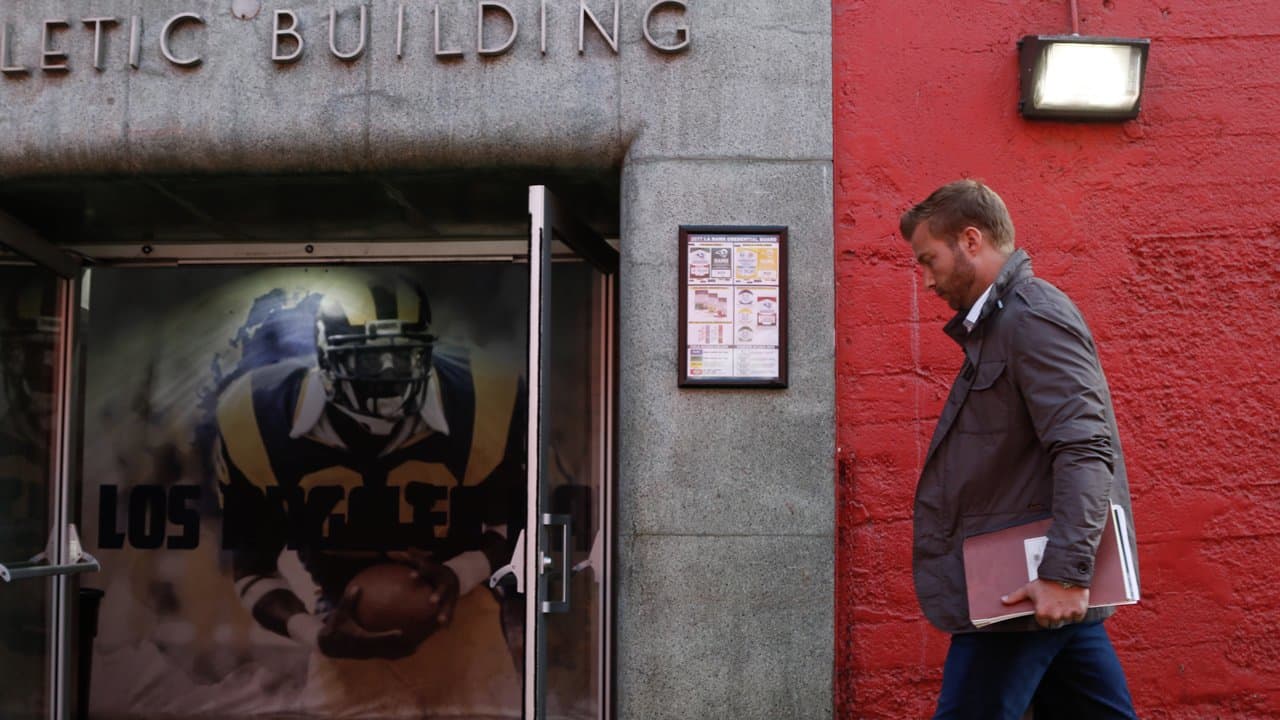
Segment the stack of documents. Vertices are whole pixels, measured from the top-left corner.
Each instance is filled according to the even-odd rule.
[[[1053,520],[1045,519],[971,537],[964,540],[963,550],[970,619],[979,628],[1008,619],[1034,614],[1033,603],[1028,599],[1012,605],[1004,605],[1000,598],[1037,579],[1037,572],[1047,541],[1046,534]],[[1089,597],[1089,608],[1130,604],[1139,602],[1139,588],[1124,509],[1113,503],[1098,547]]]

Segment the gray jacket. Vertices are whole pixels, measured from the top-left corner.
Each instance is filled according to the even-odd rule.
[[[1109,391],[1090,332],[1081,314],[1063,292],[1033,275],[1028,254],[1018,249],[1005,263],[971,333],[963,327],[964,312],[957,314],[943,330],[964,349],[965,358],[940,417],[924,463],[915,496],[913,569],[917,596],[924,613],[935,626],[946,632],[970,632],[961,543],[966,537],[1052,516],[1053,520],[1039,573],[1040,578],[1088,586],[1093,574],[1093,561],[1111,502],[1124,506],[1133,537],[1128,484]],[[1031,616],[992,625],[992,630],[1029,630],[1037,627]],[[1110,616],[1114,608],[1090,609],[1086,622]]]

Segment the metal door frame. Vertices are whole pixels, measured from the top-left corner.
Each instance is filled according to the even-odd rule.
[[[449,262],[518,262],[525,258],[528,244],[523,241],[493,240],[439,240],[424,239],[404,241],[347,242],[276,242],[266,243],[243,241],[200,243],[141,243],[67,246],[69,251],[92,257],[94,262],[109,267],[151,267],[201,265],[294,265],[303,264],[326,265]]]
[[[73,615],[71,593],[77,585],[72,575],[87,569],[96,569],[96,562],[89,566],[78,563],[81,558],[72,556],[72,472],[77,470],[83,423],[83,403],[80,374],[82,345],[78,332],[80,302],[86,270],[81,258],[54,245],[8,214],[0,211],[0,247],[6,247],[29,262],[21,264],[50,271],[57,277],[58,351],[55,358],[53,428],[49,482],[49,542],[42,565],[22,568],[22,576],[33,578],[48,577],[53,585],[50,589],[48,663],[49,690],[48,705],[50,717],[61,719],[70,716],[72,699],[70,657]],[[21,578],[15,571],[15,581]]]
[[[592,339],[597,355],[591,360],[601,368],[598,400],[600,453],[592,462],[602,474],[601,522],[602,560],[609,570],[598,586],[601,638],[598,701],[602,718],[614,717],[614,634],[613,589],[615,493],[614,436],[616,425],[617,240],[603,238],[570,215],[548,192],[548,202],[560,233],[551,239],[550,253],[546,253],[540,235],[535,253],[531,238],[516,240],[433,239],[361,242],[285,242],[133,243],[53,245],[0,210],[0,252],[7,248],[18,255],[0,254],[0,263],[29,260],[59,275],[62,316],[58,412],[59,444],[54,460],[57,480],[52,489],[51,525],[57,527],[56,563],[70,564],[69,522],[74,513],[70,474],[78,465],[83,420],[82,343],[78,337],[78,316],[82,302],[87,312],[92,268],[260,265],[338,265],[447,262],[487,262],[530,263],[530,300],[539,295],[544,271],[541,260],[558,261],[568,254],[604,269],[602,290],[592,311],[599,337]],[[59,720],[72,717],[72,598],[75,580],[64,575],[55,577],[53,639],[49,661],[52,681],[50,716]],[[537,625],[539,574],[535,568],[536,542],[525,543],[526,638],[533,638]],[[538,668],[535,643],[526,641],[524,674],[525,708],[529,708]],[[534,538],[540,525],[538,493],[528,495],[526,538]],[[530,359],[541,350],[533,320],[541,318],[530,304]],[[531,413],[528,435],[531,453],[536,451],[539,422]],[[537,387],[529,382],[530,407],[536,407]],[[537,454],[530,454],[526,460],[532,472]],[[545,220],[540,202],[537,214],[539,221]]]
[[[529,263],[528,401],[529,405],[526,455],[528,508],[526,518],[524,582],[525,598],[525,649],[524,720],[542,720],[544,699],[538,693],[542,642],[539,619],[544,614],[542,573],[552,559],[541,550],[543,519],[539,483],[543,444],[541,369],[547,365],[548,347],[541,341],[547,310],[551,304],[550,265],[555,259],[557,244],[564,244],[576,258],[591,263],[602,275],[601,290],[592,309],[593,332],[598,329],[603,336],[593,343],[598,354],[591,360],[600,366],[598,410],[602,421],[596,446],[602,451],[592,462],[602,474],[601,539],[605,543],[601,554],[604,576],[599,583],[600,615],[600,655],[598,705],[601,718],[613,718],[614,645],[613,596],[615,473],[613,434],[615,426],[616,278],[620,263],[617,251],[608,241],[585,225],[544,186],[531,186],[529,193],[530,230],[527,255]],[[565,544],[562,573],[569,574],[569,546]]]

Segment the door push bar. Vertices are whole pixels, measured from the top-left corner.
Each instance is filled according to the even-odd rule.
[[[52,534],[45,551],[38,554],[27,561],[5,564],[0,564],[0,578],[6,582],[30,578],[77,574],[86,572],[99,571],[101,567],[98,560],[83,550],[76,526],[72,523],[69,527],[70,535],[70,551],[72,562],[68,564],[48,564],[47,559],[52,553],[54,538]]]
[[[543,601],[541,607],[542,613],[567,613],[570,609],[571,577],[586,568],[579,566],[569,568],[571,556],[572,516],[563,514],[542,514],[542,523],[544,527],[560,526],[562,531],[561,574],[561,601]],[[524,593],[523,563],[525,535],[523,529],[518,538],[512,561],[495,572],[489,579],[488,583],[491,588],[496,588],[509,576],[514,577],[515,592]],[[538,570],[545,575],[553,569],[554,561],[550,554],[539,551]],[[587,560],[583,565],[590,564]]]
[[[560,563],[561,597],[559,601],[544,600],[541,604],[542,612],[547,614],[556,613],[568,613],[570,609],[571,580],[573,573],[570,566],[572,555],[571,539],[572,535],[572,516],[567,514],[542,514],[542,525],[549,528],[557,525],[561,527],[562,546]],[[539,567],[544,575],[552,569],[553,561],[549,553],[539,553]],[[548,587],[547,594],[551,592]]]

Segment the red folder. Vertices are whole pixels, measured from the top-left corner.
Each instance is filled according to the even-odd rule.
[[[1034,579],[1051,519],[1046,519],[974,536],[964,539],[963,552],[970,619],[977,628],[1007,619],[1034,614],[1034,607],[1029,599],[1013,605],[1004,605],[999,598],[1015,591]],[[1113,504],[1098,547],[1090,590],[1089,607],[1135,604],[1140,596],[1124,508]]]

